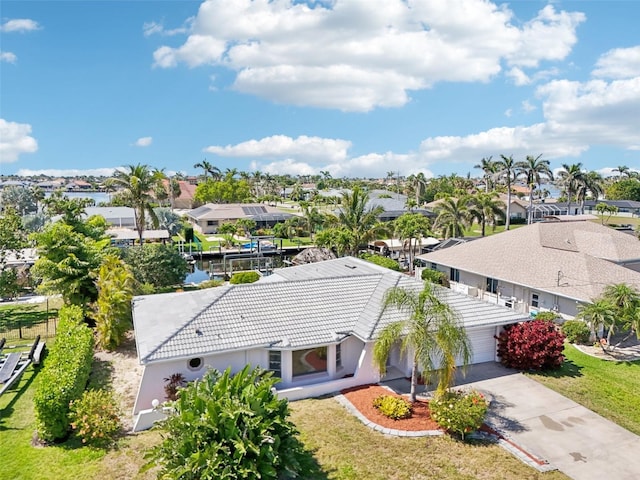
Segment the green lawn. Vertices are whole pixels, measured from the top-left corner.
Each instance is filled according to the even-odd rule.
[[[569,344],[565,349],[566,361],[559,370],[537,374],[531,374],[532,378],[567,397],[640,436],[640,361],[632,362],[614,362],[600,359],[584,354]]]
[[[5,336],[8,340],[12,338],[11,345],[16,343],[12,340],[20,338],[20,332],[23,339],[33,339],[38,333],[43,337],[46,333],[46,326],[47,318],[51,319],[57,317],[57,313],[62,304],[62,299],[58,297],[51,297],[48,302],[37,304],[15,303],[4,305],[0,305],[0,338]],[[48,333],[55,334],[53,330]]]

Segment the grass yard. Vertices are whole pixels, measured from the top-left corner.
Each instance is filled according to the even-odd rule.
[[[13,303],[5,305],[0,305],[0,338],[5,337],[8,339],[33,339],[39,334],[44,337],[47,333],[47,320],[57,318],[58,310],[62,305],[62,299],[58,297],[50,297],[48,303],[46,302],[36,304],[24,303]],[[50,325],[51,329],[48,333],[51,335],[55,334],[54,326]]]
[[[537,381],[634,433],[640,435],[640,369],[640,361],[630,362],[616,362],[598,359],[581,352],[572,345],[568,345],[565,349],[566,361],[559,370],[529,375]]]

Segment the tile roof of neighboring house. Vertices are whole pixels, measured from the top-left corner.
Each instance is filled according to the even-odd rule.
[[[262,204],[217,204],[209,203],[187,212],[188,216],[197,220],[212,220],[245,218],[261,218],[265,216],[272,218],[281,218],[285,219],[294,215],[286,213],[274,207]]]
[[[636,238],[593,222],[579,221],[575,222],[542,222],[419,256],[426,261],[491,278],[526,286],[577,300],[588,301],[600,295],[606,285],[625,282],[640,287],[640,273],[616,264],[627,261],[640,259],[640,243]]]
[[[382,310],[385,291],[394,286],[421,289],[423,284],[407,276],[352,257],[281,269],[269,277],[269,281],[245,285],[227,286],[197,291],[138,297],[134,298],[134,321],[139,360],[143,363],[229,351],[268,347],[297,349],[335,342],[337,336],[355,335],[364,340],[373,339],[386,324],[406,318],[404,314],[394,309]],[[528,318],[507,308],[490,304],[441,288],[438,292],[458,311],[467,327],[513,323]]]

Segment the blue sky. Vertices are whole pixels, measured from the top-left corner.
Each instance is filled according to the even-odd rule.
[[[517,1],[502,3],[474,0],[342,0],[324,1],[256,0],[164,1],[142,0],[100,1],[41,1],[3,0],[0,6],[0,174],[109,174],[118,166],[141,163],[175,172],[195,173],[194,164],[205,159],[220,168],[297,175],[328,171],[335,177],[385,177],[387,172],[480,175],[473,167],[484,157],[543,155],[555,170],[563,163],[582,163],[585,168],[607,174],[621,164],[640,171],[640,1]]]

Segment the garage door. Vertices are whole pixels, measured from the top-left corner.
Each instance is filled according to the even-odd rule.
[[[473,351],[472,364],[493,361],[495,361],[496,350],[495,327],[490,327],[486,328],[468,329],[467,333],[472,345]]]

